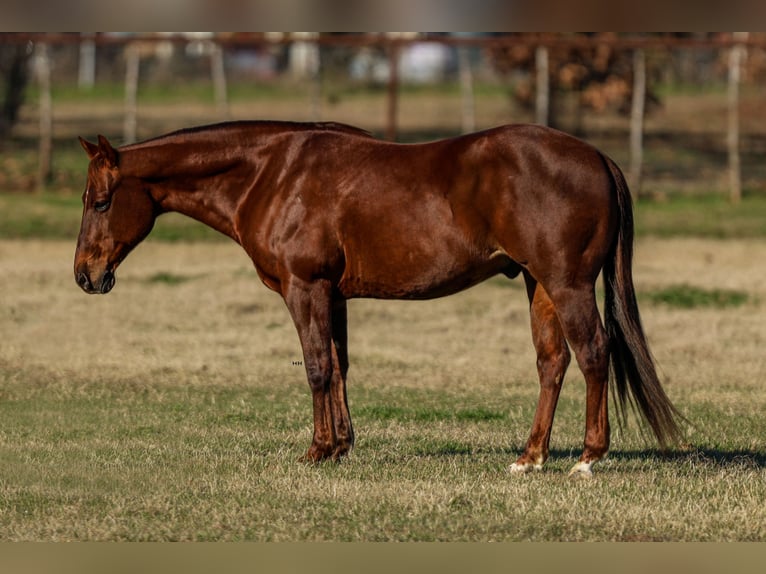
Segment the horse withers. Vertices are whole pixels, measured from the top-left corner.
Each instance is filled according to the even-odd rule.
[[[571,348],[586,380],[585,438],[582,454],[570,474],[590,477],[592,465],[608,452],[610,433],[607,396],[610,379],[622,421],[629,405],[634,406],[662,447],[680,439],[679,416],[659,382],[640,320],[632,278],[633,219],[631,199],[623,174],[613,161],[587,143],[553,129],[529,125],[511,125],[424,144],[399,144],[377,140],[362,130],[335,123],[232,122],[178,131],[139,143],[115,148],[101,135],[96,143],[80,140],[90,159],[74,267],[75,281],[88,293],[108,293],[115,285],[115,270],[134,247],[150,233],[156,217],[171,210],[192,217],[231,237],[247,251],[262,282],[283,297],[299,335],[313,403],[313,438],[305,460],[340,459],[353,448],[354,433],[347,402],[347,300],[351,298],[426,299],[453,294],[497,274],[524,278],[530,305],[532,338],[537,354],[540,394],[529,437],[523,452],[510,467],[514,473],[540,469],[548,456],[552,423]],[[602,271],[605,290],[604,323],[596,305],[595,282]]]

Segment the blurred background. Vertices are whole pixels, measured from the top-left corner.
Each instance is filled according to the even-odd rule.
[[[383,138],[403,142],[429,140],[514,122],[538,122],[570,132],[594,144],[618,161],[628,176],[635,196],[656,200],[682,195],[716,195],[736,203],[744,196],[766,194],[766,168],[762,159],[766,142],[766,34],[748,33],[618,34],[448,33],[236,33],[140,34],[118,33],[58,34],[0,33],[0,194],[36,193],[80,194],[87,162],[77,143],[77,135],[93,139],[99,132],[121,145],[180,128],[226,120],[263,119],[346,122],[366,129]]]
[[[766,265],[766,33],[613,34],[245,33],[146,34],[0,33],[0,334],[0,540],[766,540],[763,413],[766,409]],[[423,303],[354,301],[349,314],[354,372],[350,395],[362,442],[350,465],[322,469],[294,464],[310,435],[306,383],[298,339],[280,297],[261,286],[246,254],[228,238],[178,214],[163,215],[142,247],[121,268],[118,288],[109,297],[85,297],[71,274],[88,161],[76,138],[104,134],[117,146],[194,125],[242,119],[346,122],[367,129],[377,137],[404,143],[431,140],[518,121],[547,124],[584,138],[614,158],[626,173],[636,200],[635,278],[643,320],[670,396],[690,421],[687,446],[666,456],[625,428],[596,483],[581,486],[561,480],[582,440],[582,379],[572,365],[557,414],[552,472],[518,482],[505,479],[504,461],[523,445],[539,388],[522,281],[489,281],[459,296]],[[182,2],[135,0],[127,5],[95,3],[125,22],[158,23],[144,7],[151,3],[173,26],[199,11],[181,9]],[[636,2],[597,13],[637,28],[645,17],[692,23],[710,4],[677,7],[676,15]],[[308,2],[309,10],[294,10],[297,0],[257,3],[302,17],[358,15],[364,2]],[[68,18],[87,21],[82,1],[47,2],[43,9],[12,0],[66,28]],[[260,23],[240,0],[195,0],[209,15]],[[566,20],[569,5],[585,15],[598,3],[534,2],[547,27]],[[520,3],[493,1],[489,25],[524,22]],[[434,28],[457,2],[435,2],[419,18]],[[762,2],[746,12],[750,23],[759,21]],[[373,11],[367,19],[383,27],[390,21]],[[458,23],[470,27],[476,1]],[[386,7],[423,4],[388,0]],[[724,16],[712,25],[728,27]]]

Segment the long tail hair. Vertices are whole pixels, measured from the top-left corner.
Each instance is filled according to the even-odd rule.
[[[610,158],[604,157],[611,173],[616,189],[619,214],[619,226],[612,256],[608,258],[603,270],[605,293],[605,306],[604,310],[605,326],[610,342],[610,379],[621,424],[625,424],[628,405],[639,414],[650,428],[662,448],[681,440],[681,433],[678,422],[684,419],[670,401],[660,383],[641,323],[632,276],[632,261],[634,228],[632,200],[627,183],[621,170]]]

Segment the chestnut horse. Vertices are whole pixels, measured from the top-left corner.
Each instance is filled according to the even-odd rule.
[[[512,125],[425,144],[399,144],[377,140],[362,130],[336,123],[232,122],[184,130],[116,149],[101,135],[96,144],[79,139],[90,159],[74,267],[76,282],[87,293],[107,293],[115,285],[115,270],[133,248],[148,235],[158,215],[172,210],[192,217],[232,238],[247,251],[261,280],[284,298],[299,336],[313,402],[313,439],[304,460],[340,459],[353,447],[354,433],[347,403],[347,300],[351,298],[426,299],[453,294],[497,274],[524,277],[530,305],[532,339],[537,353],[540,393],[528,443],[510,470],[520,472],[540,469],[548,456],[552,423],[571,348],[586,380],[584,452],[570,474],[590,476],[593,463],[607,454],[610,434],[606,393],[611,380],[622,422],[628,406],[634,407],[662,446],[680,439],[679,416],[660,385],[640,321],[632,278],[633,221],[631,199],[623,174],[611,159],[582,141],[552,129],[529,125]],[[596,307],[595,282],[602,271],[605,289],[604,324]]]

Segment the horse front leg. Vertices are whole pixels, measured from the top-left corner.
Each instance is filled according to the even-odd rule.
[[[329,281],[322,280],[307,282],[294,277],[287,283],[283,295],[296,327],[302,347],[306,372],[312,395],[313,409],[313,437],[311,445],[301,460],[309,462],[316,462],[329,458],[334,458],[337,443],[333,419],[333,400],[331,390],[333,370],[332,316],[331,287]]]
[[[346,381],[349,364],[347,345],[348,341],[347,332],[347,303],[344,298],[333,299],[332,312],[332,353],[333,365],[330,392],[331,409],[336,441],[336,447],[331,458],[338,460],[347,454],[353,448],[354,440],[354,432],[347,401]]]

